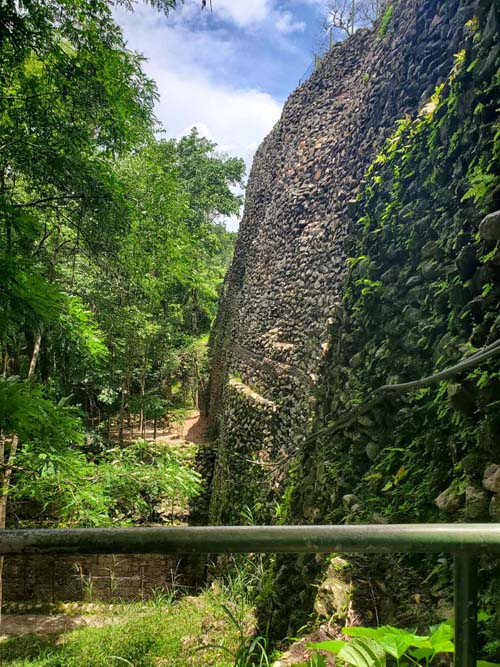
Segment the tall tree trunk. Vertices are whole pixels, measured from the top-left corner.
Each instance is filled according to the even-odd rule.
[[[145,437],[145,427],[146,429],[145,420],[145,392],[146,374],[144,368],[141,377],[140,387],[141,391],[140,412],[139,428],[139,432],[144,439]]]
[[[120,444],[123,445],[124,439],[124,424],[125,402],[125,395],[126,389],[125,383],[122,383],[121,402],[120,408],[119,427],[119,431],[118,435]]]
[[[37,333],[35,340],[34,347],[29,369],[28,376],[28,380],[32,379],[34,375],[37,363],[39,356],[42,337],[41,333]]]
[[[134,423],[131,417],[130,403],[131,391],[129,371],[130,369],[127,370],[126,384],[126,388],[127,400],[126,404],[127,422],[127,426],[130,432],[130,439],[133,435]]]
[[[2,372],[4,378],[5,376],[6,378],[8,369],[9,363],[9,351],[7,346],[6,345],[3,351],[2,366]]]

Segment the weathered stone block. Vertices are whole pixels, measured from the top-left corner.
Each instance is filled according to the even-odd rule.
[[[492,520],[500,522],[500,494],[495,494],[491,499],[489,510],[489,513]]]
[[[490,502],[490,495],[483,489],[478,487],[470,486],[466,488],[465,495],[465,515],[468,520],[475,520],[483,518],[488,515],[488,510]]]
[[[496,464],[491,464],[487,466],[484,472],[483,479],[483,486],[485,489],[494,493],[500,493],[500,465]]]
[[[455,513],[463,506],[463,494],[459,493],[456,489],[450,487],[442,492],[435,500],[436,505],[440,511],[447,513]]]
[[[331,561],[327,570],[325,578],[319,586],[314,605],[315,612],[320,616],[330,618],[333,614],[342,615],[346,610],[350,600],[352,584],[347,574],[350,563],[341,558],[337,557]]]
[[[490,241],[495,241],[500,240],[500,211],[496,211],[486,216],[481,222],[479,228],[479,233],[482,239]]]

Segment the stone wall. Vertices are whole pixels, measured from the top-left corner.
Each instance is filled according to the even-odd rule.
[[[497,356],[475,369],[405,395],[385,395],[371,405],[372,392],[382,385],[419,379],[455,364],[462,359],[500,339],[500,124],[498,104],[500,97],[500,7],[496,1],[478,4],[445,84],[438,88],[416,118],[401,121],[368,170],[351,214],[344,247],[350,259],[343,283],[343,299],[334,323],[330,349],[321,370],[315,417],[316,436],[295,460],[288,492],[287,520],[294,522],[355,523],[396,523],[500,520],[500,447],[500,361]],[[431,623],[442,619],[451,599],[451,560],[429,557],[357,557],[350,558],[357,584],[354,595],[359,608],[391,624]],[[317,579],[325,564],[312,557],[277,559],[270,577],[277,592],[270,602],[277,636],[304,620],[300,610],[312,608],[314,592],[309,585]],[[482,607],[492,617],[483,634],[493,658],[498,660],[500,562],[490,558],[481,571]],[[355,409],[368,404],[368,411]]]
[[[245,210],[235,250],[235,256],[225,282],[221,303],[211,342],[212,368],[209,409],[212,428],[220,434],[220,456],[240,468],[240,461],[231,456],[231,442],[226,445],[225,411],[230,404],[230,422],[238,421],[227,380],[235,375],[262,397],[278,405],[274,418],[273,449],[279,459],[288,459],[300,446],[310,429],[320,369],[330,343],[329,327],[336,317],[346,268],[344,242],[350,207],[358,193],[366,169],[386,138],[393,132],[398,118],[414,117],[429,98],[437,84],[444,81],[453,64],[453,55],[460,49],[464,25],[473,13],[474,2],[451,0],[403,0],[395,5],[386,33],[360,31],[344,43],[333,47],[309,80],[289,97],[279,122],[257,151],[247,190]],[[271,486],[261,486],[261,520],[269,520],[271,508],[281,493],[286,473],[272,476]],[[224,522],[237,522],[239,509],[233,504],[225,511],[213,506],[211,514]],[[258,458],[258,443],[250,430],[246,435],[239,431],[240,444],[251,442],[254,455]],[[268,442],[261,441],[262,456],[269,456]],[[214,504],[223,496],[215,492]],[[232,474],[233,484],[237,484],[237,474]]]
[[[272,465],[274,457],[278,455],[274,434],[279,426],[277,419],[278,405],[272,401],[261,396],[246,385],[235,380],[231,380],[226,388],[224,421],[222,425],[221,438],[225,446],[219,451],[212,485],[210,523],[214,524],[223,523],[226,516],[231,515],[241,523],[247,520],[241,514],[249,508],[253,512],[257,498],[256,489],[271,487]],[[248,462],[255,461],[255,465]]]
[[[195,571],[185,562],[179,567],[177,558],[171,556],[153,555],[91,555],[82,557],[42,556],[11,556],[5,558],[3,577],[3,597],[6,602],[17,602],[24,601],[37,602],[98,601],[138,600],[147,599],[159,592],[170,589],[173,585],[194,588],[196,581]]]
[[[248,188],[246,207],[233,264],[227,277],[212,342],[211,420],[220,439],[212,487],[211,519],[219,523],[239,523],[244,503],[253,509],[254,520],[294,523],[401,522],[499,519],[495,476],[500,468],[498,407],[500,368],[496,360],[476,371],[403,398],[381,401],[342,428],[332,430],[340,416],[369,400],[370,392],[385,383],[416,379],[452,364],[500,337],[500,261],[498,252],[500,207],[500,127],[499,123],[500,75],[499,3],[494,0],[436,1],[401,0],[395,4],[386,33],[362,31],[330,52],[313,76],[288,99],[281,120],[257,152]],[[450,600],[450,563],[429,558],[370,558],[352,558],[357,608],[387,623],[431,623]],[[314,587],[326,566],[323,559],[307,555],[275,558],[260,603],[264,623],[278,639],[296,632],[313,609]],[[493,619],[484,636],[494,640],[500,598],[498,564],[491,560],[483,571],[484,603]]]

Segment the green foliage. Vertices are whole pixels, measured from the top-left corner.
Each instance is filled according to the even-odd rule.
[[[418,635],[413,632],[389,626],[370,628],[358,626],[343,628],[343,633],[353,638],[347,641],[341,640],[334,640],[311,644],[308,646],[316,651],[324,651],[336,654],[340,663],[356,667],[385,667],[388,660],[395,660],[396,667],[421,664],[424,660],[426,667],[441,660],[442,654],[454,652],[453,639],[454,631],[452,626],[446,623],[431,627],[429,635]],[[305,667],[315,667],[316,654],[314,654]],[[489,665],[499,667],[493,663],[487,663],[483,661],[477,661],[477,667]]]
[[[17,434],[35,456],[40,460],[44,461],[51,457],[60,460],[68,443],[82,444],[83,440],[83,434],[78,410],[67,405],[64,399],[56,403],[46,398],[42,387],[29,383],[12,376],[8,378],[0,378],[0,428],[4,438],[10,435]]]
[[[84,305],[81,299],[75,296],[68,296],[65,301],[65,309],[61,312],[59,322],[61,329],[61,333],[64,335],[66,344],[70,349],[73,345],[73,353],[78,353],[84,358],[98,362],[106,358],[108,354],[108,349],[105,344],[103,338],[103,334],[96,324],[93,314]]]
[[[199,474],[189,467],[189,462],[181,453],[160,445],[153,445],[140,440],[125,447],[107,450],[97,458],[85,453],[85,448],[67,448],[67,441],[62,433],[61,440],[66,449],[42,452],[26,444],[19,456],[13,499],[18,502],[27,501],[36,502],[40,509],[37,519],[38,524],[70,526],[96,526],[149,524],[156,521],[175,521],[177,514],[182,514],[189,501],[198,495],[201,483]],[[31,520],[29,516],[24,519],[29,526]],[[18,510],[18,523],[23,518]]]
[[[339,651],[338,656],[339,660],[355,667],[385,667],[386,663],[384,650],[377,642],[369,638],[360,638],[349,642]]]
[[[109,445],[114,428],[122,442],[125,420],[134,426],[134,411],[144,431],[146,419],[166,423],[174,404],[193,405],[202,386],[203,341],[215,312],[219,286],[232,253],[234,236],[226,231],[220,216],[238,214],[242,199],[231,188],[242,183],[244,162],[217,153],[215,145],[195,132],[178,140],[156,140],[159,128],[153,114],[157,88],[142,70],[142,57],[129,51],[111,13],[113,3],[84,1],[20,2],[6,1],[0,9],[0,336],[2,426],[1,484],[5,493],[12,478],[17,486],[15,498],[40,502],[46,521],[57,519],[68,525],[100,525],[111,522],[147,521],[155,517],[154,502],[167,499],[174,505],[196,492],[198,480],[189,477],[183,462],[165,452],[155,454],[154,461],[144,462],[134,446],[127,455],[120,452],[95,460],[82,446],[83,420],[99,432],[101,450]],[[175,0],[161,0],[150,3],[165,12],[176,6]],[[119,467],[122,476],[112,480],[112,465]],[[21,457],[13,477],[14,455]],[[129,487],[119,481],[129,475]]]
[[[7,493],[18,444],[33,458],[63,465],[64,450],[81,441],[81,427],[75,411],[65,405],[64,397],[72,393],[68,360],[71,356],[80,375],[106,353],[102,338],[91,312],[73,292],[73,280],[60,280],[59,268],[61,259],[71,258],[78,246],[88,255],[101,256],[120,238],[125,202],[113,169],[113,159],[150,135],[155,88],[143,74],[138,56],[126,51],[121,34],[114,24],[108,3],[42,2],[15,3],[8,1],[0,10],[2,33],[0,44],[0,261],[0,297],[2,308],[0,342],[3,376],[12,383],[1,382],[2,405],[11,408],[3,411],[2,453],[9,455],[1,461],[3,493]]]
[[[121,398],[120,419],[123,423],[124,411],[131,411],[153,418],[147,396],[154,392],[158,400],[164,402],[165,410],[155,409],[156,419],[165,416],[174,401],[174,389],[180,383],[182,401],[191,406],[200,385],[206,336],[215,312],[219,286],[231,255],[233,238],[218,222],[218,216],[238,211],[240,199],[231,193],[230,186],[242,180],[243,162],[217,155],[214,144],[193,133],[178,141],[151,142],[119,163],[119,172],[129,192],[130,231],[122,240],[111,270],[103,272],[99,264],[77,270],[75,279],[96,313],[111,353],[104,375],[85,387],[85,404],[95,402],[94,395],[102,393],[98,383],[103,379],[118,401],[108,409],[115,411]]]
[[[195,598],[189,596],[169,604],[157,602],[114,606],[113,610],[94,606],[92,622],[96,617],[101,628],[91,626],[79,628],[54,641],[31,635],[10,638],[2,643],[2,667],[109,667],[117,665],[132,665],[136,667],[183,667],[187,664],[202,664],[208,667],[233,667],[235,654],[240,646],[240,627],[246,627],[248,632],[251,621],[250,609],[214,588]],[[229,619],[228,612],[238,621],[238,628]],[[200,647],[200,637],[205,637],[206,645]]]
[[[472,168],[469,176],[470,188],[462,197],[462,201],[472,199],[476,205],[481,205],[498,181],[498,176],[493,173],[486,173],[482,165],[477,165]]]
[[[188,501],[197,496],[200,490],[200,475],[190,468],[181,454],[163,446],[153,446],[143,441],[137,441],[134,446],[108,451],[103,462],[98,467],[97,483],[103,484],[105,494],[111,499],[109,512],[120,522],[120,516],[128,520],[140,517],[140,521],[151,521],[158,510],[158,505],[165,503],[169,509],[178,503],[184,508]],[[172,510],[171,520],[174,521],[175,516]]]
[[[57,319],[61,302],[61,295],[58,289],[46,281],[42,276],[34,263],[25,258],[10,251],[0,256],[0,321],[4,334],[4,340],[9,334],[8,326],[14,321],[34,329]]]
[[[235,667],[270,667],[271,663],[268,651],[268,643],[266,638],[260,635],[248,638],[248,630],[243,618],[237,619],[234,614],[228,606],[222,605],[227,618],[234,628],[238,633],[238,643],[234,651],[230,651],[224,646],[213,646],[230,655],[232,660],[231,664]]]
[[[378,29],[378,34],[380,38],[384,37],[386,33],[393,15],[394,8],[392,4],[388,4],[385,9],[380,21]]]

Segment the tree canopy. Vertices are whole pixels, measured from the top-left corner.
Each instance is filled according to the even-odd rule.
[[[225,230],[223,217],[239,213],[242,198],[233,191],[244,179],[244,161],[219,154],[215,145],[194,131],[179,140],[164,139],[153,111],[158,95],[154,82],[143,73],[141,56],[128,50],[111,14],[114,3],[132,8],[133,2],[116,3],[96,0],[7,0],[0,9],[0,325],[1,376],[0,390],[0,524],[5,526],[8,489],[14,478],[27,493],[22,475],[32,475],[85,474],[85,466],[72,465],[79,456],[89,454],[88,442],[102,443],[90,455],[99,457],[111,445],[112,431],[122,441],[124,425],[137,415],[141,432],[147,419],[165,418],[177,395],[196,400],[202,342],[213,317],[221,281],[232,252],[233,235]],[[149,3],[166,12],[176,6],[174,0]]]

